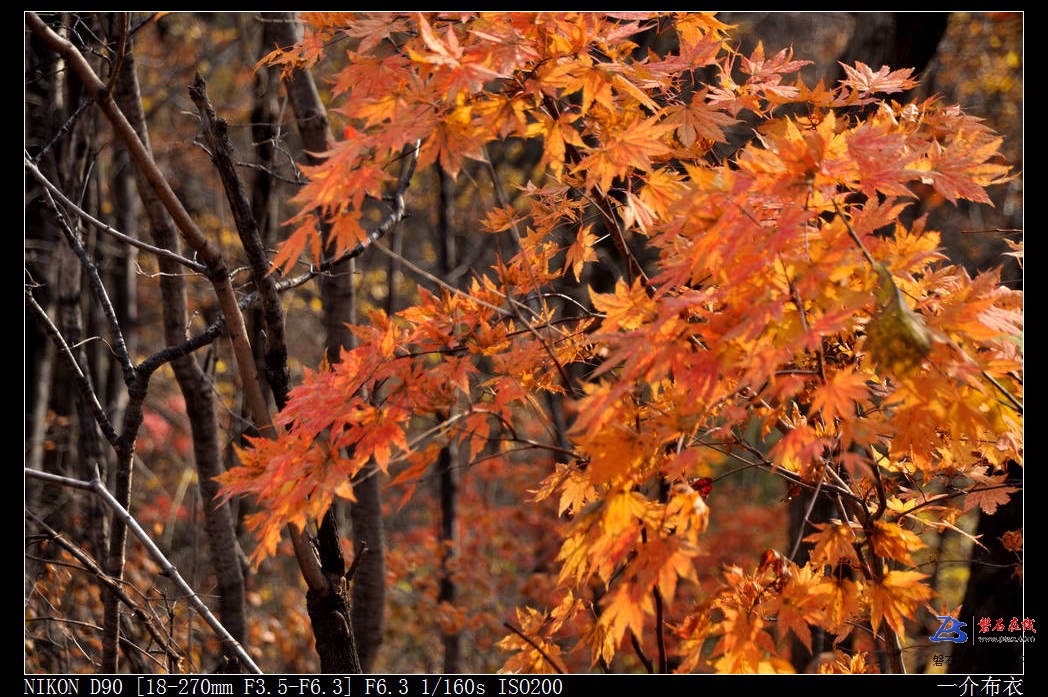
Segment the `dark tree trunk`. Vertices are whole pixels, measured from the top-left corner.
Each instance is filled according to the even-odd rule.
[[[326,594],[309,591],[307,601],[322,667],[325,672],[358,672],[370,669],[382,637],[385,579],[380,493],[377,476],[368,476],[358,483],[353,514],[354,537],[358,550],[362,542],[368,549],[354,573],[351,604],[344,587],[328,571],[333,566],[344,567],[337,527],[337,516],[333,510],[321,521],[318,537],[319,555],[332,586]],[[355,310],[352,259],[335,266],[320,279],[326,333],[326,353],[330,361],[337,362],[340,348],[351,346],[352,336],[344,325],[353,321]],[[326,108],[321,101],[311,73],[303,70],[293,70],[283,79],[304,149],[309,153],[322,153],[329,149],[330,138]],[[290,46],[302,37],[294,13],[263,13],[265,53],[277,46]],[[318,162],[314,156],[306,155],[311,164]]]
[[[809,561],[812,544],[803,541],[804,537],[816,531],[814,525],[827,520],[837,514],[835,508],[827,496],[821,495],[813,502],[813,492],[805,489],[803,493],[792,498],[788,504],[789,522],[789,548],[786,553],[792,554],[791,559],[801,567]],[[828,635],[821,629],[816,628],[811,632],[812,643],[810,652],[804,644],[791,633],[790,638],[790,651],[791,663],[798,672],[803,672],[813,659],[822,653],[832,648],[833,637]]]
[[[362,672],[355,647],[354,633],[350,626],[347,593],[344,584],[335,591],[323,596],[311,590],[307,591],[307,609],[312,625],[315,638],[315,647],[320,659],[322,673],[343,673],[358,674]]]
[[[204,525],[208,538],[211,562],[218,582],[219,618],[231,635],[243,644],[246,637],[246,613],[244,579],[240,561],[241,553],[229,504],[217,505],[218,483],[213,479],[223,471],[217,420],[210,383],[193,355],[174,360],[172,366],[185,402],[191,430],[195,462],[204,506]],[[187,337],[187,305],[185,284],[181,269],[173,262],[160,257],[162,307],[165,342],[170,346],[179,343]],[[114,94],[120,107],[144,144],[149,148],[149,138],[141,103],[133,53],[128,52]],[[144,204],[152,237],[158,246],[178,252],[182,249],[180,238],[153,190],[136,170],[138,190]],[[238,670],[238,661],[231,653],[224,657],[223,670]]]
[[[251,130],[257,164],[264,169],[256,172],[251,190],[251,207],[263,244],[268,248],[275,244],[279,213],[278,198],[272,194],[277,186],[269,171],[275,170],[275,141],[280,135],[278,95],[280,70],[273,68],[260,68],[255,71],[254,86],[255,93],[251,114]],[[260,33],[260,54],[265,55],[273,47],[267,46],[265,32]]]
[[[976,546],[973,550],[970,573],[959,620],[969,624],[962,629],[968,634],[968,642],[954,644],[949,671],[959,673],[988,673],[1015,674],[1024,672],[1023,644],[979,642],[980,632],[977,624],[981,618],[989,618],[993,623],[1002,618],[1006,628],[1014,616],[1020,621],[1028,617],[1036,617],[1024,603],[1023,584],[1017,573],[1017,554],[1004,548],[1000,538],[1006,531],[1023,530],[1023,497],[1020,491],[1012,494],[1010,501],[999,508],[994,515],[981,514],[975,535],[986,548]],[[1022,487],[1023,468],[1012,462],[1008,470],[1010,482]],[[1017,632],[991,632],[980,636],[1018,636]],[[944,648],[936,653],[948,653]]]
[[[950,13],[941,12],[874,13],[854,13],[855,27],[851,38],[839,61],[850,65],[860,60],[875,70],[886,64],[893,69],[914,68],[914,76],[921,76],[935,54],[940,40],[945,33]],[[843,69],[839,69],[838,79],[845,77]]]
[[[307,608],[314,630],[316,649],[320,657],[322,673],[344,672],[363,673],[356,644],[350,609],[351,605],[345,578],[346,569],[340,546],[340,535],[338,519],[335,511],[329,508],[319,528],[317,542],[322,569],[328,581],[326,592],[321,593],[311,589],[307,593]]]
[[[457,513],[458,495],[458,485],[455,461],[456,448],[450,444],[441,449],[438,459],[440,516],[440,577],[437,601],[454,607],[457,599],[457,589],[454,576],[455,561],[458,555]],[[444,650],[443,663],[443,672],[449,674],[461,673],[461,631],[443,631],[442,640]]]
[[[363,469],[353,486],[356,499],[350,511],[355,549],[367,549],[354,574],[352,585],[352,625],[356,634],[361,667],[366,673],[372,670],[383,638],[385,601],[385,549],[380,482],[376,466],[372,463]]]
[[[457,590],[453,574],[456,559],[459,553],[457,524],[458,502],[458,480],[456,468],[457,448],[451,443],[441,449],[438,459],[440,522],[440,576],[437,602],[455,606]],[[456,267],[456,246],[452,220],[455,192],[454,180],[438,165],[440,202],[438,230],[441,270],[446,277]],[[461,671],[461,631],[444,631],[442,638],[444,651],[443,672],[453,674]]]
[[[75,395],[61,390],[51,393],[52,384],[60,384],[68,370],[62,363],[54,364],[55,353],[50,341],[35,321],[27,317],[25,322],[26,376],[26,431],[29,448],[28,466],[64,475],[77,474],[67,470],[67,462],[77,462],[73,445],[77,430],[72,427],[57,429],[51,435],[51,447],[45,450],[48,410],[52,411],[55,423],[75,424],[70,418],[75,410]],[[26,43],[26,152],[55,179],[69,141],[65,138],[54,138],[69,115],[63,82],[65,75],[59,59],[31,33]],[[62,256],[73,254],[66,247],[53,215],[34,180],[26,181],[25,234],[26,283],[35,299],[51,316],[55,316],[61,292],[57,285]],[[29,481],[26,485],[26,501],[48,523],[59,529],[68,529],[66,525],[72,517],[63,492]]]
[[[138,338],[138,306],[136,272],[138,264],[138,249],[126,244],[105,244],[110,241],[100,237],[99,242],[101,249],[100,258],[110,260],[107,266],[113,290],[112,298],[118,321],[124,332],[125,343],[131,356],[137,354]],[[132,163],[126,150],[119,149],[114,154],[110,177],[114,227],[132,237],[141,237],[139,222],[141,218],[141,208],[135,189]],[[113,360],[109,352],[103,352],[108,364],[107,389],[106,401],[110,416],[115,421],[121,420],[127,404],[127,392],[123,383],[122,368],[119,361]]]

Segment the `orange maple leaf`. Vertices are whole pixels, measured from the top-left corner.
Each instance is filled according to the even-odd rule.
[[[777,620],[781,628],[779,635],[781,641],[788,629],[811,651],[811,633],[810,626],[818,623],[826,615],[826,606],[829,601],[825,594],[825,586],[821,585],[822,577],[810,564],[798,569],[791,561],[789,575],[778,602]]]
[[[856,405],[860,406],[867,400],[869,395],[866,378],[849,368],[838,372],[832,376],[828,382],[818,387],[815,392],[812,401],[812,409],[821,412],[828,422],[838,417],[849,419],[854,418]]]
[[[636,329],[656,315],[655,303],[648,295],[638,278],[628,287],[623,279],[618,279],[613,293],[606,294],[591,292],[591,299],[596,310],[605,314],[603,328],[607,331],[614,331],[618,329],[629,330]]]
[[[652,160],[672,151],[663,137],[675,127],[662,121],[657,116],[644,120],[637,118],[620,128],[606,133],[599,147],[591,149],[589,154],[579,162],[574,171],[585,173],[587,188],[597,186],[602,192],[608,192],[615,178],[625,176],[633,170],[649,171],[652,167]]]
[[[866,96],[876,93],[892,93],[912,89],[918,85],[916,80],[910,79],[914,68],[905,68],[893,71],[886,65],[875,72],[867,65],[858,60],[853,68],[842,62],[840,64],[848,77],[841,81],[843,85],[853,88],[862,96]]]
[[[437,35],[428,21],[420,14],[418,18],[418,26],[426,51],[408,47],[408,54],[413,60],[439,68],[438,83],[434,90],[445,95],[453,101],[460,93],[471,93],[478,90],[486,81],[503,76],[502,72],[489,66],[484,52],[468,51],[460,43],[454,27],[449,24],[446,28],[443,41]]]
[[[920,572],[893,570],[887,572],[882,580],[869,582],[868,591],[870,601],[871,625],[875,634],[882,622],[886,622],[901,638],[905,635],[905,620],[915,618],[917,606],[931,597],[933,592],[922,582],[929,576]]]
[[[622,583],[610,595],[606,606],[601,615],[601,624],[606,625],[609,640],[618,645],[628,630],[639,636],[643,633],[645,614],[652,612],[652,603],[650,593],[646,592],[638,593],[636,587],[630,584]]]
[[[423,143],[420,149],[417,166],[421,169],[437,160],[452,178],[456,178],[461,168],[464,157],[480,160],[486,159],[481,149],[490,137],[480,130],[474,122],[472,114],[473,108],[468,104],[461,104],[447,112],[437,124],[432,133]]]
[[[1019,491],[1019,487],[1005,486],[1003,484],[1007,477],[1006,473],[995,476],[980,476],[976,478],[977,484],[970,489],[964,499],[963,510],[967,511],[977,507],[981,508],[983,512],[990,516],[996,513],[999,506],[1007,504],[1011,498],[1011,494]]]
[[[891,559],[911,566],[914,562],[910,553],[921,548],[925,545],[916,534],[903,528],[899,524],[878,520],[869,532],[869,539],[875,554],[884,559]]]
[[[821,564],[836,567],[839,562],[844,561],[856,566],[860,565],[854,545],[856,537],[851,527],[837,520],[829,522],[816,524],[818,531],[804,538],[804,541],[814,543],[814,548],[811,554],[811,558]]]
[[[575,276],[576,281],[580,280],[580,274],[586,262],[598,261],[598,257],[594,248],[598,238],[591,231],[593,225],[585,225],[580,228],[575,240],[568,249],[565,261],[565,273],[569,267]]]
[[[993,205],[985,190],[986,186],[1006,181],[1010,167],[989,161],[998,155],[1003,139],[975,130],[957,132],[944,146],[937,142],[933,142],[927,154],[927,159],[921,168],[926,170],[922,178],[953,204],[960,198]]]

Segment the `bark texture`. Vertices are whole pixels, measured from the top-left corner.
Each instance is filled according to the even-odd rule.
[[[334,585],[327,597],[313,593],[308,601],[322,663],[352,659],[350,667],[342,670],[367,671],[371,669],[382,638],[385,598],[384,542],[382,533],[381,500],[377,476],[367,476],[366,468],[354,488],[357,499],[351,510],[355,548],[367,550],[354,574],[350,598],[342,586]],[[326,354],[331,362],[337,362],[340,348],[352,346],[352,336],[344,324],[354,321],[355,309],[353,278],[353,259],[348,259],[333,266],[320,280],[326,335]],[[310,71],[294,70],[285,76],[284,82],[304,149],[309,153],[322,153],[329,149],[330,137],[327,114]],[[290,46],[302,37],[294,13],[263,13],[265,48]],[[318,536],[319,552],[326,574],[333,567],[344,567],[339,539],[334,528],[338,517],[330,511],[324,518]],[[339,619],[344,615],[350,618],[344,632]],[[320,162],[314,155],[306,155],[311,165]],[[341,642],[338,646],[327,642]]]
[[[244,577],[240,562],[241,552],[229,503],[218,505],[218,485],[214,478],[224,471],[213,394],[207,377],[194,356],[188,355],[172,361],[175,377],[185,401],[203,506],[204,525],[208,540],[211,562],[218,584],[219,618],[233,637],[243,644],[246,637],[246,612]],[[160,288],[163,301],[162,316],[165,342],[172,347],[187,339],[187,303],[185,281],[176,263],[160,257]],[[149,136],[142,107],[133,53],[129,52],[124,61],[122,72],[116,84],[115,95],[122,110],[145,146],[149,150]],[[143,202],[152,238],[158,246],[181,253],[181,241],[163,206],[141,174],[136,170],[138,189]],[[236,660],[232,654],[226,654],[224,669],[236,670]]]

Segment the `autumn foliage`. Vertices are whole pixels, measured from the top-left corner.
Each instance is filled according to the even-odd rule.
[[[397,502],[408,509],[440,446],[452,443],[492,476],[512,478],[521,466],[544,472],[528,494],[559,539],[554,580],[536,605],[519,607],[502,644],[506,671],[549,671],[583,662],[608,665],[621,651],[653,657],[664,670],[740,672],[790,671],[790,636],[810,648],[817,629],[841,645],[858,635],[898,659],[919,610],[940,604],[916,558],[925,549],[924,532],[952,528],[962,512],[979,506],[989,514],[1015,490],[1004,483],[1007,463],[1022,462],[1022,293],[1003,286],[996,270],[975,275],[945,262],[938,233],[907,214],[920,185],[951,201],[990,202],[985,189],[1013,174],[997,153],[1002,141],[975,117],[935,99],[906,100],[915,83],[909,69],[849,65],[839,85],[804,84],[792,51],[737,53],[725,25],[710,15],[497,14],[383,16],[308,14],[305,40],[268,56],[270,65],[327,70],[338,137],[295,200],[300,207],[274,263],[284,272],[370,242],[364,204],[387,193],[415,142],[419,169],[435,163],[455,178],[497,143],[521,142],[541,148],[541,167],[471,226],[471,236],[499,235],[501,252],[491,269],[459,286],[443,283],[394,316],[373,309],[339,362],[308,372],[277,419],[278,437],[253,439],[223,480],[226,496],[251,495],[259,506],[247,522],[258,538],[255,561],[274,554],[286,524],[307,528],[337,497],[353,500],[351,478],[372,460],[386,475]],[[698,583],[710,557],[706,528],[738,507],[717,495],[720,480],[737,470],[761,470],[796,495],[825,497],[835,513],[807,527],[810,559],[799,565],[786,548],[716,570],[714,587]],[[723,160],[714,154],[744,117],[758,126]],[[827,664],[826,670],[868,671],[875,661],[859,651]],[[616,279],[600,290],[585,284],[596,265],[608,265]],[[633,39],[653,29],[669,50],[640,49]],[[570,425],[559,442],[551,409],[558,402]]]

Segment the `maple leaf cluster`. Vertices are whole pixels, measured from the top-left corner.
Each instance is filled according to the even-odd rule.
[[[519,244],[463,289],[419,290],[419,303],[392,316],[376,311],[338,363],[309,372],[277,419],[278,438],[253,440],[224,479],[226,495],[253,494],[260,508],[248,521],[259,537],[256,559],[273,552],[286,523],[304,527],[338,496],[352,500],[351,477],[372,459],[409,498],[440,444],[455,442],[474,459],[492,447],[546,454],[522,423],[550,423],[547,396],[562,400],[571,416],[568,442],[534,496],[556,500],[562,538],[555,592],[546,610],[522,606],[515,617],[523,634],[505,637],[506,670],[547,670],[561,655],[581,649],[603,663],[644,635],[667,634],[677,670],[789,671],[788,635],[809,646],[816,627],[842,642],[864,621],[878,638],[900,637],[933,594],[913,558],[924,546],[919,533],[951,526],[966,507],[991,512],[1013,492],[1003,474],[1009,461],[1022,462],[1022,294],[1002,286],[997,270],[974,276],[946,262],[923,218],[901,222],[920,182],[948,199],[989,203],[985,189],[1010,175],[997,156],[1001,140],[975,118],[933,99],[902,103],[887,98],[915,87],[909,70],[846,65],[846,78],[833,88],[804,85],[791,52],[738,54],[727,41],[728,26],[707,15],[483,14],[305,16],[311,27],[301,45],[272,53],[267,62],[291,67],[315,64],[335,35],[347,38],[346,63],[332,79],[333,112],[346,121],[340,136],[297,196],[301,209],[274,263],[287,271],[307,249],[316,261],[368,240],[361,216],[363,201],[379,197],[404,146],[420,140],[419,166],[436,163],[455,178],[469,159],[485,161],[487,144],[521,138],[541,145],[541,175],[481,220],[486,235],[512,230]],[[730,565],[712,596],[694,593],[709,519],[730,514],[692,484],[734,464],[784,478],[792,489],[833,498],[839,513],[810,534],[811,560],[801,565],[775,552],[749,570]],[[603,240],[624,271],[608,292],[588,291],[588,303],[555,303],[557,285],[586,278]],[[743,114],[759,119],[756,137],[721,161],[710,153]],[[641,51],[632,39],[646,30],[677,37],[671,52]],[[867,670],[857,655],[834,662],[833,670]],[[802,104],[807,116],[777,116],[783,106]],[[332,249],[321,248],[323,226],[330,228]],[[642,263],[633,250],[642,245],[654,261]],[[697,85],[699,70],[716,78]]]

